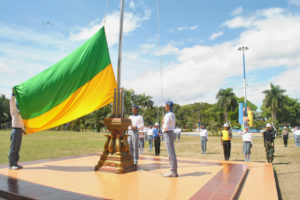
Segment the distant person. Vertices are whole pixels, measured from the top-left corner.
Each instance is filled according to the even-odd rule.
[[[139,109],[137,105],[133,105],[132,108],[132,115],[128,118],[130,119],[132,123],[131,126],[128,127],[128,133],[130,136],[128,137],[128,141],[130,148],[131,155],[132,155],[134,160],[134,164],[138,164],[138,159],[139,151],[138,153],[139,139],[139,130],[142,130],[144,127],[144,121],[142,116],[138,114],[138,111]]]
[[[147,150],[152,151],[153,149],[153,129],[151,124],[147,130],[148,141],[149,145],[149,149]]]
[[[221,144],[223,145],[224,155],[225,160],[229,160],[231,151],[231,145],[232,133],[230,129],[229,128],[229,124],[227,123],[224,124],[224,129],[221,133]]]
[[[201,125],[200,129],[198,129],[200,133],[201,144],[201,148],[202,154],[206,154],[207,145],[208,137],[208,132],[205,126],[206,125]]]
[[[143,151],[145,146],[145,136],[147,132],[146,130],[139,130],[139,145],[138,143],[139,147],[139,155],[143,155]]]
[[[9,160],[9,169],[14,170],[22,169],[24,167],[20,165],[18,163],[20,157],[19,154],[21,147],[23,133],[24,133],[26,134],[24,130],[24,126],[22,118],[19,111],[15,97],[14,90],[12,90],[12,96],[10,100],[10,112],[12,120],[12,128],[10,140],[11,142],[8,158]]]
[[[284,127],[281,133],[282,133],[282,134],[284,145],[286,148],[288,144],[289,132],[287,128],[288,127]]]
[[[295,146],[298,147],[300,147],[300,131],[298,126],[296,126],[295,129],[292,130],[294,135],[295,142]]]
[[[173,107],[174,103],[171,101],[167,101],[165,105],[165,109],[166,113],[163,120],[163,130],[165,138],[166,148],[167,146],[169,160],[170,166],[170,172],[164,173],[163,176],[166,177],[176,177],[178,176],[177,169],[177,160],[175,150],[175,145],[174,143],[176,138],[176,134],[174,133],[175,127],[175,116],[173,112]]]
[[[180,142],[181,134],[181,128],[178,127],[174,130],[176,130],[176,134],[178,139],[178,142]]]
[[[252,133],[249,132],[249,130],[248,126],[245,126],[244,129],[244,131],[240,132],[241,137],[242,135],[243,147],[243,152],[245,160],[245,162],[249,162],[250,161],[250,157],[252,145],[253,144],[252,139]]]
[[[267,124],[266,125],[266,129],[263,131],[262,132],[264,140],[264,145],[266,153],[266,155],[268,163],[272,163],[274,158],[274,141],[276,133],[274,129],[273,129],[271,124],[269,123]]]
[[[160,141],[161,143],[160,139],[161,131],[159,127],[159,123],[157,122],[156,121],[155,126],[153,130],[154,143],[155,149],[155,155],[158,156],[160,155]]]

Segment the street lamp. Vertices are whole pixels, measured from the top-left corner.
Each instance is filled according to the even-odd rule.
[[[246,99],[247,101],[246,94],[246,84],[247,86],[246,79],[245,64],[245,54],[244,52],[249,49],[248,47],[244,46],[240,47],[237,49],[240,51],[242,51],[243,55],[243,67],[244,83],[244,104],[245,110],[244,115],[247,116],[247,106]]]

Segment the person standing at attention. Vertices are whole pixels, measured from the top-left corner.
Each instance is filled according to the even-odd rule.
[[[154,143],[155,149],[155,155],[158,156],[159,156],[160,152],[160,141],[161,143],[160,139],[161,131],[159,127],[159,123],[157,121],[155,124],[155,128],[153,130]]]
[[[149,145],[149,149],[147,150],[152,151],[153,147],[153,128],[151,123],[147,131],[147,133]]]
[[[142,116],[138,114],[138,109],[139,109],[137,105],[133,105],[132,108],[132,114],[129,118],[131,121],[132,122],[131,126],[128,127],[128,133],[130,136],[128,137],[128,141],[130,148],[131,155],[132,155],[134,160],[134,164],[138,164],[138,159],[139,151],[138,153],[139,135],[139,131],[143,129],[144,127],[144,121]]]
[[[201,148],[202,154],[206,154],[207,145],[208,137],[208,132],[205,126],[203,125],[202,124],[200,129],[199,129],[201,141]]]
[[[295,145],[296,147],[300,147],[300,131],[298,126],[294,126],[296,127],[292,130],[294,135]]]
[[[249,132],[249,130],[248,126],[245,126],[244,131],[239,133],[242,137],[243,143],[243,153],[245,158],[245,162],[249,162],[250,161],[250,157],[252,145],[253,144],[252,139],[252,133]]]
[[[170,171],[163,174],[164,177],[178,177],[177,168],[177,160],[175,150],[175,144],[176,134],[174,133],[175,127],[175,116],[173,112],[173,107],[174,103],[171,101],[167,101],[165,105],[165,109],[166,113],[163,120],[163,132],[165,137],[165,141],[168,152],[168,154],[170,165]]]
[[[266,153],[266,155],[268,163],[272,163],[274,158],[274,146],[275,132],[270,123],[269,123],[267,124],[266,125],[266,130],[262,131],[263,136],[264,140],[264,145]]]
[[[282,135],[285,148],[286,147],[287,147],[288,144],[289,132],[287,128],[288,127],[284,127],[282,131]]]
[[[230,156],[231,148],[231,143],[232,133],[230,129],[229,131],[229,124],[227,123],[224,124],[224,129],[221,133],[221,144],[223,145],[224,155],[225,160],[229,160]]]
[[[24,167],[18,164],[19,158],[19,154],[21,147],[23,133],[25,134],[23,121],[18,108],[17,107],[17,103],[15,97],[14,89],[12,89],[12,96],[10,100],[10,112],[12,120],[12,128],[11,135],[10,139],[11,143],[8,157],[9,161],[9,169],[14,170],[22,169]]]

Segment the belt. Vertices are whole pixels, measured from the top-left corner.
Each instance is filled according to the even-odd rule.
[[[16,127],[12,127],[12,129],[21,129],[23,128]]]
[[[251,141],[243,141],[246,143],[251,143]]]

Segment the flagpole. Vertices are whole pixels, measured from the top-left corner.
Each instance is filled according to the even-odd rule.
[[[121,70],[122,52],[122,45],[123,27],[124,9],[124,0],[121,0],[120,20],[119,35],[119,40],[118,63],[117,83],[117,103],[116,101],[117,107],[117,116],[115,117],[121,117],[122,115],[123,110],[123,106],[120,96],[121,98],[121,90],[120,92],[121,84]]]

